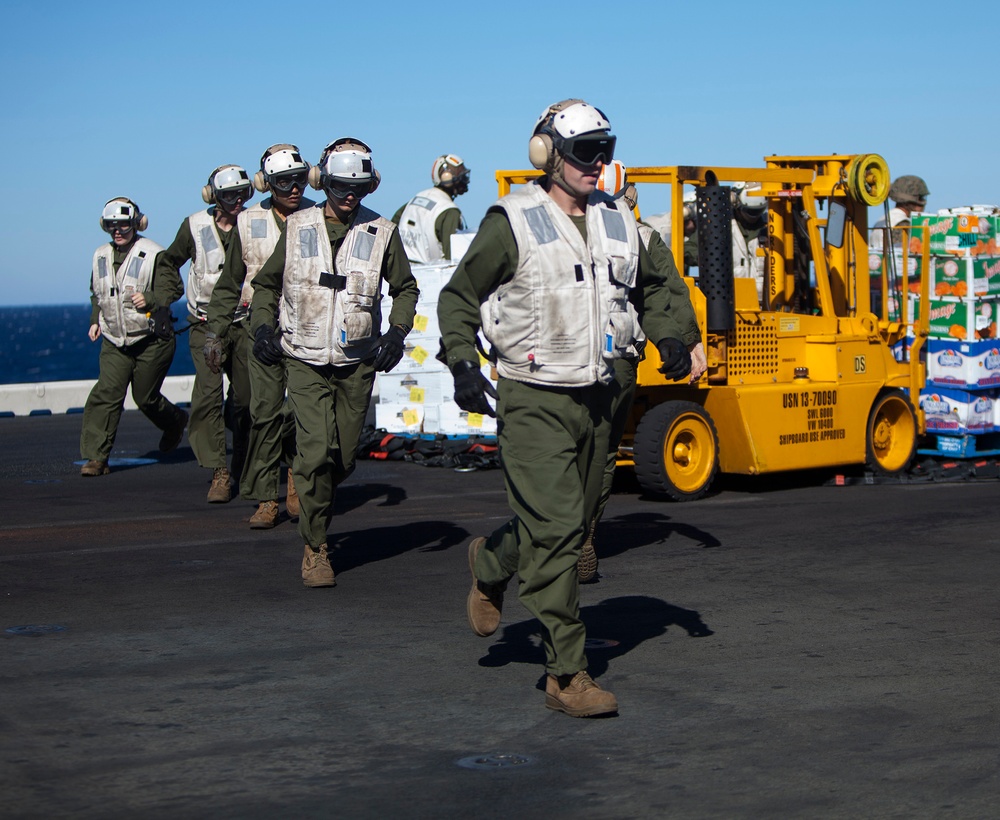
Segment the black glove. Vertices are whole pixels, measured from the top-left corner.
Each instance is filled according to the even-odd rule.
[[[454,400],[459,407],[468,412],[496,417],[496,413],[486,400],[487,394],[496,400],[498,396],[492,384],[482,373],[476,363],[462,360],[452,365],[452,372],[454,379],[455,390]]]
[[[205,342],[203,348],[203,353],[206,364],[210,371],[214,374],[219,374],[226,357],[222,341],[218,335],[211,331],[207,331],[205,337]]]
[[[657,348],[662,361],[659,371],[669,380],[676,380],[687,376],[691,370],[691,356],[683,342],[677,339],[667,338],[658,343]]]
[[[253,353],[259,362],[265,365],[272,366],[281,363],[283,356],[283,352],[277,339],[273,328],[268,325],[261,325],[255,333],[255,342],[253,346]]]
[[[374,369],[379,372],[389,372],[398,364],[404,353],[404,342],[406,333],[398,326],[393,325],[381,338],[377,354],[374,360]]]

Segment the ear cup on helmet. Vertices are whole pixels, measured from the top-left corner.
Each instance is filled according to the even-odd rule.
[[[322,171],[319,166],[313,166],[309,168],[308,177],[308,182],[311,187],[316,190],[320,190],[322,186],[321,183]]]
[[[145,231],[148,227],[148,219],[145,214],[140,213],[138,221],[136,225],[136,229],[140,232]]]
[[[269,189],[269,185],[263,172],[259,171],[254,174],[253,181],[254,188],[260,193],[266,193]]]
[[[207,204],[213,204],[215,201],[214,190],[211,185],[205,185],[202,189],[201,194],[203,201]]]
[[[551,137],[547,134],[538,134],[531,137],[529,144],[528,152],[529,160],[533,167],[540,170],[544,170],[551,162],[553,150],[553,145]]]
[[[373,168],[372,173],[372,177],[371,186],[369,191],[369,195],[375,192],[379,185],[381,180],[381,176],[377,169]]]

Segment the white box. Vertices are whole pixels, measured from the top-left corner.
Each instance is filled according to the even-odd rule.
[[[418,301],[418,308],[425,303],[436,303],[442,289],[450,280],[457,266],[449,262],[442,263],[420,264],[411,265],[412,272],[417,281],[420,294]]]
[[[925,414],[927,433],[963,434],[967,433],[978,434],[992,432],[994,428],[994,407],[995,401],[991,393],[972,393],[965,391],[942,388],[925,388],[921,392],[919,403]]]
[[[422,431],[425,409],[423,405],[398,403],[380,403],[375,406],[376,416],[375,427],[393,433],[418,434]]]
[[[379,403],[436,405],[453,398],[453,379],[451,373],[446,371],[406,373],[398,373],[394,371],[390,373],[379,373],[376,380],[379,393]]]
[[[426,302],[421,298],[418,303],[410,336],[431,337],[437,337],[441,335],[437,309],[438,305],[437,301],[430,301]]]
[[[456,263],[460,262],[462,258],[468,250],[469,246],[476,235],[477,231],[471,231],[467,230],[457,232],[451,236],[451,251],[452,261]]]
[[[452,401],[446,401],[436,407],[437,421],[437,429],[424,431],[458,436],[473,435],[497,435],[497,423],[495,418],[487,415],[469,414]]]
[[[435,358],[439,349],[440,337],[424,338],[411,335],[406,338],[404,356],[392,371],[394,373],[438,372],[447,371],[447,367]]]

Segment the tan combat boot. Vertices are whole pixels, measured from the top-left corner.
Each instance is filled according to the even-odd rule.
[[[548,674],[546,682],[546,708],[561,711],[573,717],[587,717],[618,712],[617,700],[613,694],[602,689],[584,670],[572,675],[554,676]]]
[[[213,480],[207,495],[207,503],[228,503],[231,499],[231,476],[229,471],[226,467],[214,468]]]
[[[92,477],[105,475],[109,473],[110,469],[107,461],[101,460],[96,460],[90,459],[81,468],[81,476],[88,477]]]
[[[317,587],[331,587],[336,585],[334,573],[328,559],[327,550],[327,545],[323,544],[315,551],[307,544],[305,546],[301,572],[304,586],[312,588]]]
[[[582,547],[581,554],[578,560],[577,567],[578,578],[580,583],[589,583],[595,581],[597,577],[598,560],[595,548],[595,538],[596,520],[591,525],[588,535]]]
[[[287,514],[291,518],[297,518],[300,514],[300,505],[298,496],[295,487],[293,479],[293,473],[291,468],[289,468],[287,474],[286,509]]]
[[[257,511],[249,518],[250,529],[268,529],[276,526],[279,513],[279,510],[277,501],[271,500],[260,502]]]
[[[468,552],[469,565],[472,575],[472,586],[467,598],[467,614],[469,623],[475,634],[481,637],[487,637],[493,634],[499,626],[506,584],[487,584],[478,580],[475,574],[475,561],[479,551],[486,543],[487,539],[482,537],[471,540]]]

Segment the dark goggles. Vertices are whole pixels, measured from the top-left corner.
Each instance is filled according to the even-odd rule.
[[[323,182],[323,188],[325,193],[332,198],[340,200],[345,200],[352,194],[356,199],[360,199],[367,195],[371,189],[371,181],[367,180],[360,182],[348,182],[334,178],[328,177],[324,177]]]
[[[282,194],[290,193],[294,187],[298,187],[300,191],[304,191],[307,184],[308,176],[308,171],[304,170],[293,173],[271,176],[268,181],[271,188],[275,191]]]
[[[133,228],[131,221],[127,220],[106,220],[104,223],[105,231],[110,234],[114,234],[116,232],[123,234],[130,232]]]
[[[561,144],[555,144],[556,149],[566,158],[578,165],[584,167],[589,167],[594,165],[599,161],[606,165],[613,161],[616,137],[612,135],[596,134],[586,134],[578,137],[561,140]]]
[[[221,203],[228,206],[234,206],[239,199],[245,202],[251,198],[251,191],[250,186],[244,186],[230,189],[216,191],[216,200]]]

